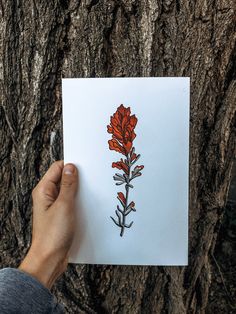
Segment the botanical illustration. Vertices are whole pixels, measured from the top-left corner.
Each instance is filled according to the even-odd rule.
[[[122,191],[117,193],[117,197],[120,203],[115,211],[117,218],[110,217],[113,221],[120,229],[120,236],[122,237],[124,233],[125,228],[129,228],[133,225],[133,221],[127,224],[126,219],[129,214],[136,211],[134,201],[129,201],[129,195],[130,189],[134,188],[132,180],[142,175],[141,170],[145,167],[142,165],[134,165],[140,157],[140,154],[135,154],[135,147],[133,146],[133,142],[136,136],[134,130],[136,126],[138,120],[136,116],[131,114],[130,107],[124,107],[122,103],[117,109],[115,113],[110,118],[110,125],[107,126],[107,132],[112,134],[112,138],[108,142],[110,150],[114,150],[119,153],[125,156],[118,161],[112,163],[112,167],[121,170],[121,173],[115,173],[113,178],[116,182],[116,186],[120,186],[124,184],[125,190],[125,195]]]

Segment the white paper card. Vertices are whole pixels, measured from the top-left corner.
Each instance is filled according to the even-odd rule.
[[[77,230],[70,253],[70,263],[145,265],[188,265],[188,200],[189,166],[189,114],[190,82],[189,78],[116,78],[62,79],[64,146],[64,163],[73,162],[79,169],[79,190],[77,200]]]

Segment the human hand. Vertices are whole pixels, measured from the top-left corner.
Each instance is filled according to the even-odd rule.
[[[58,161],[53,163],[41,180],[34,189],[32,193],[33,203],[33,219],[32,242],[31,246],[19,269],[35,277],[50,290],[55,281],[66,269],[68,262],[68,253],[71,246],[75,230],[75,200],[78,182],[78,173],[76,167],[72,164],[68,164],[63,167],[63,161]]]

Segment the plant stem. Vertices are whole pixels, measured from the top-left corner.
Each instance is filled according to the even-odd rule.
[[[125,204],[124,213],[122,216],[122,223],[120,235],[122,237],[124,233],[125,225],[125,220],[126,216],[125,215],[128,204],[129,187],[128,185],[130,181],[130,171],[131,167],[129,155],[128,153],[126,156],[127,157],[128,165],[128,178],[127,182],[125,186],[126,192],[125,198],[126,200]]]

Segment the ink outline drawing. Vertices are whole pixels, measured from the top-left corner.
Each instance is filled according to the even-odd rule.
[[[117,220],[111,216],[110,217],[115,224],[116,225],[121,228],[120,235],[122,237],[124,233],[125,228],[129,228],[133,225],[133,221],[128,224],[126,223],[126,219],[127,215],[131,213],[136,211],[134,201],[131,201],[128,205],[129,190],[135,188],[130,182],[137,177],[142,176],[141,170],[145,167],[142,165],[137,165],[132,169],[133,166],[140,157],[141,155],[135,153],[135,147],[133,146],[133,142],[136,136],[134,130],[136,126],[138,120],[136,116],[131,114],[130,107],[124,107],[122,103],[117,109],[115,113],[110,118],[110,123],[107,127],[107,132],[112,134],[112,139],[108,140],[109,148],[111,150],[113,150],[125,156],[125,158],[121,158],[120,161],[114,162],[112,164],[112,168],[116,168],[123,171],[123,174],[117,173],[113,176],[117,186],[125,184],[125,196],[122,191],[117,193],[117,197],[123,209],[122,210],[118,204],[115,211],[117,218]]]

